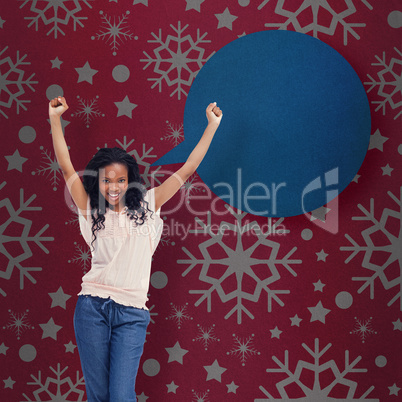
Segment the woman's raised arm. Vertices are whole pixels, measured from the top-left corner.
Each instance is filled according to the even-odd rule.
[[[155,188],[155,212],[177,192],[184,183],[197,169],[204,157],[210,145],[214,135],[219,125],[223,115],[221,109],[214,103],[212,103],[207,106],[206,112],[208,124],[200,140],[189,156],[187,160],[181,168],[174,173],[160,185]]]
[[[90,216],[90,211],[86,211],[87,207],[88,196],[81,181],[72,164],[66,142],[63,133],[60,117],[68,108],[66,100],[64,97],[53,98],[49,103],[49,117],[51,125],[51,129],[54,149],[57,161],[61,169],[69,191],[75,203],[87,220]]]

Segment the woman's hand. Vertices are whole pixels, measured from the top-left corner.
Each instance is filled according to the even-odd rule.
[[[208,124],[212,123],[213,124],[219,125],[222,118],[223,114],[221,110],[216,104],[216,102],[209,104],[206,110],[206,115],[208,120]]]
[[[49,117],[55,116],[60,117],[68,108],[68,106],[65,98],[63,97],[59,97],[52,99],[49,103]]]

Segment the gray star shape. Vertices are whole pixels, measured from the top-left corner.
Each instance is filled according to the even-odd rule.
[[[6,355],[6,353],[9,348],[10,347],[5,346],[4,341],[0,346],[0,354],[2,354]]]
[[[221,375],[228,369],[219,366],[217,359],[213,362],[213,364],[209,366],[204,366],[204,369],[208,372],[206,381],[208,381],[214,379],[218,381],[219,382],[221,382]]]
[[[49,293],[48,293],[52,300],[51,308],[59,306],[63,308],[64,309],[66,309],[66,302],[71,296],[67,294],[65,294],[61,286],[60,286],[57,292]]]
[[[328,255],[323,249],[319,252],[316,252],[317,258],[317,263],[318,261],[322,261],[326,262],[326,258]]]
[[[7,20],[3,20],[0,16],[0,28],[3,28],[3,25],[6,21]]]
[[[303,319],[299,318],[297,314],[293,317],[290,317],[291,322],[291,326],[296,326],[300,327],[300,323],[302,320]]]
[[[91,84],[93,84],[93,76],[99,71],[91,68],[88,61],[87,61],[83,67],[79,68],[75,68],[75,69],[79,75],[77,83],[81,82],[86,81]]]
[[[388,387],[390,392],[389,395],[393,395],[398,396],[398,393],[401,388],[399,388],[396,384],[395,382],[393,385]]]
[[[354,178],[352,180],[353,182],[358,183],[358,181],[361,176],[362,175],[356,174]]]
[[[176,390],[179,386],[174,383],[174,382],[173,380],[170,384],[166,384],[166,385],[168,388],[167,394],[168,393],[172,392],[176,394]]]
[[[391,176],[391,174],[394,169],[389,166],[391,165],[387,164],[386,166],[380,168],[383,170],[382,176],[386,175]]]
[[[4,156],[8,162],[8,164],[7,171],[15,169],[21,172],[22,172],[22,166],[28,159],[21,156],[19,152],[17,148],[13,155]]]
[[[368,150],[375,149],[373,148],[380,150],[382,153],[383,151],[383,144],[390,138],[381,135],[379,129],[377,129],[374,134],[373,133],[370,137],[370,141]]]
[[[323,292],[323,287],[326,285],[322,283],[321,280],[317,280],[319,281],[315,283],[313,283],[314,287],[314,291],[318,291]]]
[[[230,14],[228,7],[227,6],[223,13],[219,14],[215,14],[215,15],[218,20],[218,30],[219,28],[223,28],[225,27],[231,30],[232,30],[232,23],[239,17]]]
[[[232,392],[232,393],[236,394],[236,391],[239,386],[234,383],[234,382],[233,380],[230,384],[226,384],[226,385],[228,389],[228,393]]]
[[[311,215],[310,220],[313,221],[317,219],[322,220],[320,221],[325,222],[326,218],[326,214],[332,210],[323,206],[311,212]]]
[[[16,381],[12,380],[10,375],[6,380],[3,380],[5,385],[4,384],[4,388],[8,388],[13,389],[13,386]]]
[[[141,393],[143,394],[137,395],[138,402],[146,402],[147,398],[148,399],[150,398],[143,393],[145,392]]]
[[[165,348],[169,355],[168,363],[175,361],[180,362],[178,363],[183,364],[183,356],[188,353],[188,350],[182,349],[180,346],[179,342],[177,341],[173,348]]]
[[[186,0],[186,7],[185,11],[187,11],[193,9],[199,12],[201,11],[200,8],[201,4],[206,0]]]
[[[72,343],[72,342],[71,340],[68,344],[64,344],[65,348],[66,348],[65,352],[68,353],[68,352],[73,353],[74,353],[75,349],[77,346]]]
[[[52,68],[60,69],[60,67],[63,62],[64,61],[59,60],[59,58],[57,57],[53,60],[51,60],[52,66],[51,68],[54,69]]]
[[[50,337],[55,340],[57,340],[57,333],[61,328],[62,330],[62,326],[56,325],[54,322],[53,318],[50,318],[50,319],[47,323],[43,324],[39,324],[43,331],[42,338],[43,339]]]
[[[393,330],[397,330],[402,331],[402,323],[400,319],[398,317],[398,320],[394,322],[392,322],[393,326],[394,326]]]
[[[271,339],[274,338],[280,339],[280,334],[284,331],[278,330],[280,329],[276,326],[274,329],[270,330],[271,334]]]
[[[124,115],[130,118],[132,118],[132,112],[138,105],[135,104],[130,102],[128,97],[126,94],[126,97],[120,102],[114,102],[118,109],[117,117],[124,116]]]
[[[325,324],[325,318],[326,316],[331,310],[324,308],[320,300],[315,307],[308,307],[308,311],[309,310],[311,314],[311,318],[310,322],[319,321]]]
[[[133,5],[140,4],[142,4],[148,7],[148,0],[134,0]]]

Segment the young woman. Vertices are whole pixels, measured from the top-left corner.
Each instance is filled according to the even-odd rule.
[[[65,97],[58,97],[48,102],[54,150],[69,191],[78,209],[81,233],[92,251],[92,268],[83,278],[74,316],[74,328],[89,402],[102,402],[117,401],[136,402],[135,382],[150,317],[146,304],[149,284],[152,255],[160,239],[163,222],[160,216],[160,207],[172,197],[195,171],[203,159],[222,118],[222,113],[215,103],[209,104],[206,110],[208,124],[203,135],[183,166],[160,185],[147,190],[142,185],[137,162],[121,148],[104,148],[99,150],[87,165],[82,182],[72,164],[62,130],[60,117],[68,108]]]

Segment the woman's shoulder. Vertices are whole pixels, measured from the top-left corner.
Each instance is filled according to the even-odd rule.
[[[156,187],[153,187],[146,189],[145,196],[149,196],[154,193]]]
[[[149,203],[153,202],[154,196],[155,187],[153,187],[148,189],[147,189],[145,193],[144,194],[143,199]]]

